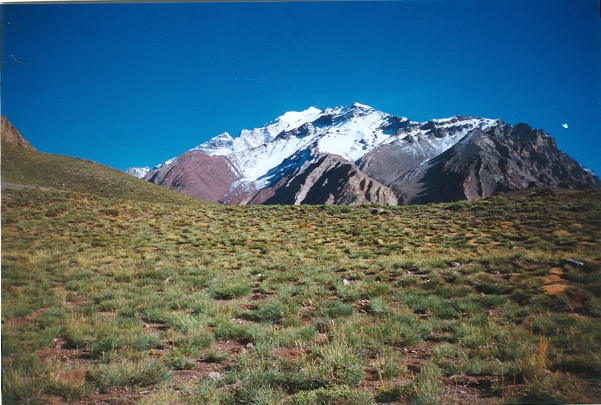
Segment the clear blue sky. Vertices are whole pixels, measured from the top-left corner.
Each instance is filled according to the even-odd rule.
[[[194,3],[2,5],[2,112],[36,148],[42,151],[90,159],[119,169],[157,164],[226,131],[236,137],[241,129],[258,127],[289,110],[333,107],[358,102],[417,121],[460,115],[499,118],[513,125],[523,121],[554,136],[560,148],[585,166],[601,174],[601,28],[599,0],[503,0],[447,1]]]

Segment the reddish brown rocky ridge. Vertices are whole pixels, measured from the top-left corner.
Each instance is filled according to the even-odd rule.
[[[25,148],[35,150],[29,143],[28,141],[24,139],[17,129],[12,125],[6,117],[2,116],[0,119],[0,128],[1,140],[5,142],[17,145]]]

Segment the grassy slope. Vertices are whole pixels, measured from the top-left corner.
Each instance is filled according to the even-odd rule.
[[[2,390],[5,403],[40,403],[56,397],[80,403],[220,403],[289,404],[394,402],[405,403],[492,403],[518,401],[571,402],[600,402],[601,348],[601,247],[601,193],[531,191],[511,197],[499,196],[473,202],[389,208],[375,216],[368,207],[313,206],[225,207],[178,196],[89,162],[7,148],[3,143],[3,181],[61,188],[67,171],[71,190],[4,190],[2,197]],[[565,257],[585,261],[582,267],[564,261]],[[117,177],[123,186],[111,186]]]
[[[172,203],[190,203],[194,199],[139,179],[115,169],[87,160],[29,150],[6,142],[2,142],[2,182],[52,188],[59,190],[73,191],[103,196],[136,200]]]

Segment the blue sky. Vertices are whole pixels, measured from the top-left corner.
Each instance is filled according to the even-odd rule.
[[[327,2],[38,4],[2,5],[2,112],[36,148],[42,151],[90,159],[122,170],[132,166],[153,166],[226,131],[236,137],[241,129],[259,127],[289,110],[301,110],[314,106],[322,109],[358,102],[417,121],[460,115],[499,118],[510,124],[525,122],[554,136],[560,148],[585,166],[601,174],[601,21],[598,0],[507,0],[447,1]]]

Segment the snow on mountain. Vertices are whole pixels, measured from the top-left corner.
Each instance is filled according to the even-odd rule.
[[[242,153],[247,150],[255,148],[270,142],[282,132],[294,129],[321,116],[322,111],[314,107],[311,107],[306,110],[300,112],[292,111],[288,112],[265,125],[265,126],[251,130],[243,129],[237,138],[233,138],[226,132],[225,132],[191,150],[198,150],[210,155],[227,155],[233,153]]]
[[[443,152],[452,146],[469,132],[477,128],[485,130],[498,124],[499,120],[483,118],[463,117],[456,116],[448,118],[431,120],[425,123],[418,124],[409,131],[403,133],[404,136],[390,137],[381,145],[395,143],[410,153],[424,153],[424,149],[430,149],[437,155]]]
[[[341,110],[336,117],[344,117],[344,120],[335,120],[335,124],[322,134],[317,143],[317,151],[324,153],[331,153],[339,155],[349,160],[356,162],[367,152],[391,136],[385,133],[381,128],[388,115],[357,103],[355,104],[349,108]]]
[[[125,172],[141,179],[145,177],[151,170],[151,168],[149,167],[133,167],[126,169]]]
[[[263,134],[263,140],[269,140],[254,147],[243,148],[236,145],[237,140],[234,140],[233,160],[244,177],[241,182],[256,182],[255,186],[259,189],[278,179],[269,174],[288,157],[306,148],[326,154],[332,153],[354,162],[369,150],[388,137],[378,127],[382,125],[383,119],[388,115],[355,103],[352,107],[329,109],[323,112],[314,107],[299,113],[287,113],[263,127],[249,131],[244,129],[239,137],[249,144],[256,144],[260,134]]]
[[[311,122],[320,117],[323,112],[315,107],[311,107],[306,110],[299,112],[292,111],[288,112],[261,128],[250,131],[245,130],[241,131],[240,138],[244,139],[251,147],[255,147],[265,143],[271,142],[276,136],[285,131],[288,131],[299,127],[307,122]]]
[[[228,132],[224,132],[219,135],[204,143],[190,150],[197,150],[209,155],[225,155],[229,154],[233,152],[233,144],[234,140]]]
[[[290,111],[261,127],[249,130],[244,128],[235,139],[225,132],[192,149],[208,155],[227,157],[233,166],[233,170],[241,174],[242,178],[233,185],[231,189],[262,189],[277,181],[283,170],[279,165],[290,165],[289,158],[294,155],[315,156],[321,154],[335,154],[356,164],[369,152],[379,147],[392,143],[397,143],[409,152],[426,149],[427,153],[420,151],[420,155],[434,156],[440,154],[453,145],[468,132],[476,127],[483,129],[496,123],[494,120],[465,117],[454,117],[429,121],[425,123],[412,122],[403,117],[397,117],[374,109],[364,104],[356,103],[349,106],[323,109],[312,107],[300,112]],[[172,164],[172,159],[162,165]]]
[[[253,182],[258,181],[256,188],[261,188],[268,184],[270,180],[274,180],[267,174],[279,165],[289,156],[300,150],[307,148],[313,138],[291,137],[291,138],[263,144],[255,148],[243,150],[234,154],[232,160],[244,177],[240,182]]]

